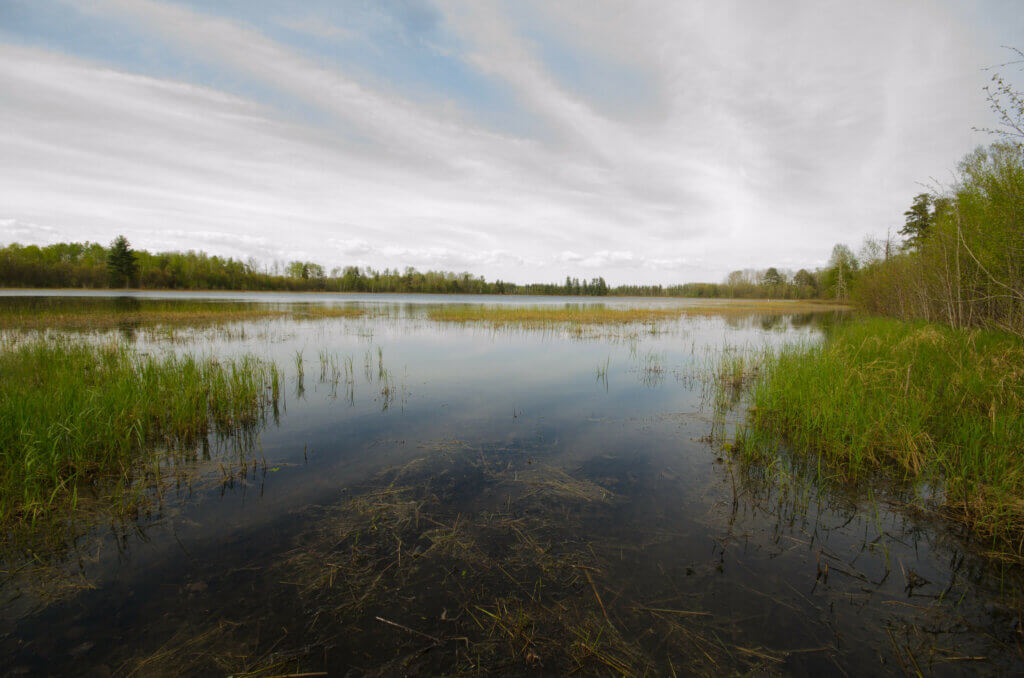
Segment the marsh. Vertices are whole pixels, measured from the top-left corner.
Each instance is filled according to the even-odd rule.
[[[693,301],[595,300],[588,314],[639,308],[639,322],[504,324],[469,319],[510,304],[579,313],[579,300],[385,296],[142,294],[132,298],[5,296],[4,314],[25,306],[85,307],[113,319],[118,303],[130,316],[122,323],[6,327],[5,342],[63,341],[116,346],[150,356],[186,355],[275,365],[279,395],[263,403],[254,427],[211,429],[171,466],[154,449],[138,461],[148,469],[133,511],[116,511],[83,489],[55,535],[6,534],[1,645],[9,673],[278,675],[296,673],[363,674],[562,673],[606,674],[847,673],[1018,671],[1024,667],[1019,648],[1020,570],[993,558],[936,516],[907,508],[910,488],[883,482],[835,483],[783,461],[751,466],[730,455],[721,435],[745,417],[742,402],[732,412],[715,411],[715,368],[724,353],[817,341],[848,316],[841,310],[729,308],[664,314]],[[208,322],[216,304],[231,304],[223,322]],[[183,317],[209,303],[197,325]],[[164,315],[145,322],[149,305]]]

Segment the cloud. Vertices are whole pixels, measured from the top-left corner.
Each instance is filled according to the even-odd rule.
[[[642,261],[637,255],[630,251],[615,251],[601,250],[583,258],[579,261],[580,265],[589,268],[602,268],[626,266],[634,264]]]
[[[16,219],[0,219],[0,242],[7,243],[33,244],[42,245],[52,244],[66,240],[60,230],[51,226],[21,222]]]
[[[123,232],[139,247],[200,250],[263,260],[304,258],[327,265],[451,268],[524,282],[603,273],[610,282],[716,280],[733,268],[821,264],[837,240],[856,245],[863,235],[897,225],[917,182],[942,173],[978,141],[970,126],[986,124],[979,66],[998,61],[983,44],[987,34],[933,3],[794,2],[781,6],[732,1],[719,3],[525,2],[507,5],[437,0],[416,21],[380,4],[370,19],[351,18],[346,5],[306,5],[300,13],[265,15],[255,5],[234,16],[151,0],[97,0],[63,5],[97,24],[130,26],[138,42],[104,52],[63,38],[0,35],[0,238],[50,242],[54,238],[107,240]],[[410,84],[374,67],[382,55],[398,54],[418,81]],[[152,69],[153,54],[160,63],[188,60],[175,77]],[[369,29],[367,23],[402,26],[391,33]],[[481,83],[502,96],[487,99]],[[312,38],[295,45],[295,32]]]
[[[328,239],[327,244],[333,248],[340,254],[344,256],[354,257],[364,256],[374,251],[374,249],[366,240],[355,238],[353,239]]]
[[[359,265],[370,265],[363,262],[384,261],[402,261],[409,265],[421,268],[435,268],[442,267],[460,271],[464,269],[478,269],[482,266],[505,265],[517,266],[537,265],[537,261],[529,262],[523,258],[504,250],[476,251],[458,248],[436,247],[407,247],[387,245],[375,246],[362,239],[349,239],[345,240],[331,239],[326,243],[336,254]],[[320,252],[318,257],[313,258],[324,258],[324,253]]]
[[[358,34],[351,30],[330,23],[321,18],[309,15],[299,18],[284,18],[279,20],[279,24],[288,29],[316,37],[332,40],[349,40],[357,38]]]

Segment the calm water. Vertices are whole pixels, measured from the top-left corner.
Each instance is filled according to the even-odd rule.
[[[368,304],[378,314],[361,319],[273,320],[161,332],[124,326],[114,333],[145,350],[257,355],[275,360],[287,372],[286,398],[253,439],[209,440],[209,459],[169,483],[149,514],[127,524],[101,517],[43,569],[8,562],[0,640],[4,670],[11,675],[292,675],[432,675],[440,673],[557,674],[784,674],[1021,673],[1020,571],[995,566],[941,525],[901,509],[901,490],[883,487],[835,488],[792,469],[743,469],[709,439],[713,423],[704,374],[724,348],[818,340],[837,316],[726,314],[688,317],[652,326],[535,331],[433,323],[424,314],[435,303],[684,303],[670,301],[342,295],[148,294],[134,297],[242,300],[264,303]],[[0,298],[2,304],[52,303],[43,296]]]

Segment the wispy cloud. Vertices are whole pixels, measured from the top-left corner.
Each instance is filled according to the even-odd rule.
[[[822,262],[835,240],[853,241],[896,224],[917,181],[939,174],[980,139],[970,129],[985,117],[980,66],[993,61],[985,33],[932,3],[790,3],[783,7],[736,2],[641,6],[616,2],[491,4],[438,0],[415,17],[361,18],[359,5],[309,3],[296,15],[229,14],[156,0],[95,0],[65,5],[101,28],[108,22],[131,26],[139,44],[84,56],[79,41],[54,51],[42,35],[0,35],[0,238],[43,241],[59,238],[108,240],[119,231],[146,248],[196,248],[265,260],[301,257],[332,265],[451,267],[521,281],[605,272],[611,282],[716,279],[733,267]],[[374,71],[372,54],[401,53],[419,81],[411,84]],[[154,53],[189,60],[179,78],[148,72]],[[474,82],[504,93],[513,108],[497,111]],[[371,34],[367,23],[404,27]],[[375,13],[402,11],[382,4]]]
[[[279,24],[288,29],[316,37],[332,40],[350,40],[358,37],[357,33],[350,29],[338,26],[315,16],[309,15],[295,18],[286,17],[279,20]]]

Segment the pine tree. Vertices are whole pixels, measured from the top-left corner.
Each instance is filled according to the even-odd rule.
[[[119,235],[111,244],[107,257],[107,269],[111,287],[126,287],[136,278],[137,270],[136,254],[130,247],[129,243],[123,235]]]
[[[904,212],[905,220],[905,225],[899,232],[906,237],[905,245],[912,248],[918,246],[928,235],[933,222],[933,214],[931,210],[932,202],[931,196],[925,192],[915,196],[911,208]]]

